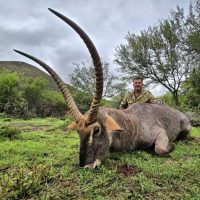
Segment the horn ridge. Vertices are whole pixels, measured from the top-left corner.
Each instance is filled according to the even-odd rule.
[[[83,116],[78,109],[68,89],[63,81],[59,76],[52,68],[42,61],[37,58],[30,55],[21,51],[17,50],[14,49],[14,51],[32,60],[37,63],[45,69],[52,77],[57,84],[62,93],[65,100],[69,108],[71,114],[74,118],[76,122],[79,122],[82,117],[83,119]]]
[[[86,45],[89,51],[92,58],[95,71],[96,81],[96,87],[95,94],[93,98],[89,112],[88,117],[86,122],[89,124],[90,124],[96,121],[99,108],[102,97],[103,89],[103,73],[101,61],[98,53],[95,46],[94,45],[89,37],[78,25],[68,18],[56,11],[50,8],[48,9],[54,14],[60,18],[75,30],[79,35],[82,39]]]

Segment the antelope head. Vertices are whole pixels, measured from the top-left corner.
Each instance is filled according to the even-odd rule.
[[[67,104],[71,114],[75,121],[68,126],[74,129],[78,132],[80,139],[80,164],[79,162],[80,167],[85,167],[94,168],[100,164],[99,156],[101,157],[105,154],[104,151],[108,149],[110,141],[107,135],[105,134],[107,131],[102,123],[97,120],[97,117],[99,110],[103,89],[103,77],[102,66],[100,58],[96,49],[94,45],[86,33],[75,23],[68,18],[54,10],[49,8],[49,10],[61,19],[71,27],[75,30],[82,39],[86,45],[90,53],[93,63],[95,71],[96,79],[96,88],[94,96],[89,110],[86,115],[82,115],[76,105],[74,100],[65,84],[56,72],[49,66],[37,58],[33,56],[23,52],[17,50],[13,50],[20,54],[31,59],[43,67],[53,78],[57,84],[62,93]],[[109,116],[105,117],[109,120]],[[95,140],[94,138],[99,138]]]

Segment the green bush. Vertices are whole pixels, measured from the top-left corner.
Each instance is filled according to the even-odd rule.
[[[28,104],[28,109],[30,110],[34,110],[36,107],[36,111],[38,106],[39,107],[43,98],[44,94],[47,89],[48,81],[44,79],[39,77],[35,78],[26,78],[26,80],[23,86],[23,94],[25,99],[27,100]]]
[[[20,88],[20,77],[18,73],[6,71],[1,71],[0,74],[0,112],[4,112],[5,106],[6,104],[15,100],[15,99],[19,99],[21,97]]]
[[[159,97],[159,99],[160,99],[165,103],[170,106],[175,106],[175,101],[174,103],[173,97],[171,93],[168,92],[162,96]]]
[[[7,138],[12,140],[13,139],[19,139],[20,137],[20,130],[17,129],[12,127],[6,126],[2,126],[4,127],[0,127],[0,137],[3,138]]]
[[[27,119],[27,118],[40,117],[47,117],[51,116],[56,117],[61,117],[66,115],[68,108],[64,99],[61,92],[50,90],[48,87],[48,81],[41,77],[34,78],[30,77],[23,78],[20,74],[14,72],[4,71],[0,71],[0,112],[5,113],[5,116],[10,117],[15,117]],[[84,113],[89,110],[91,102],[93,97],[90,95],[77,90],[73,87],[69,85],[69,89],[80,111]],[[111,107],[112,102],[105,100],[103,100],[101,105]]]
[[[188,80],[187,80],[182,84],[182,88],[184,95],[182,106],[186,108],[187,108],[187,110],[195,112],[200,112],[200,86],[199,88],[200,80],[200,67],[196,69],[195,68],[192,73]]]
[[[38,108],[37,113],[38,111],[38,116],[43,117],[50,117],[48,116],[55,117],[60,117],[65,115],[67,110],[67,106],[65,101],[61,93],[62,92],[50,91],[46,91],[43,96],[43,98]]]
[[[26,118],[24,119],[36,117],[61,116],[64,116],[67,110],[67,106],[61,93],[59,92],[49,90],[47,80],[40,77],[36,78],[22,78],[19,74],[7,71],[0,71],[0,112],[4,112],[6,116],[11,117]]]
[[[22,94],[23,88],[23,81],[19,74],[15,72],[3,71],[1,71],[0,74],[0,112],[4,112],[6,116],[18,117],[22,118],[26,118],[29,116],[28,107],[28,103],[24,97],[23,99],[23,92]]]
[[[0,198],[3,199],[29,199],[29,197],[32,197],[42,189],[43,185],[45,185],[53,179],[52,174],[53,174],[53,170],[51,166],[47,164],[34,164],[30,167],[26,165],[28,164],[24,164],[18,168],[10,170],[5,174],[0,175]]]
[[[125,93],[126,92],[121,92],[120,94],[113,97],[111,101],[112,103],[111,102],[111,107],[118,109],[119,109],[121,101],[123,100]]]
[[[28,104],[26,100],[22,98],[18,98],[20,99],[15,99],[12,101],[7,102],[4,106],[4,111],[7,116],[12,117],[22,118],[26,119],[30,117],[30,112],[28,110]]]
[[[70,90],[75,101],[77,106],[82,114],[83,113],[84,113],[89,110],[90,106],[92,102],[92,98],[93,98],[90,94],[86,93],[84,93],[75,89],[74,90]]]

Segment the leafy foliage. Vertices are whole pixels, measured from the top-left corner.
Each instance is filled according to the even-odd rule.
[[[74,87],[83,92],[92,95],[94,95],[95,91],[95,81],[96,81],[94,68],[92,64],[80,63],[82,64],[75,64],[76,66],[73,72],[70,76],[70,82]],[[115,95],[125,88],[126,84],[122,83],[116,83],[117,77],[112,74],[109,70],[109,64],[107,63],[103,63],[103,71],[104,89],[103,97],[111,97],[114,95]]]
[[[1,193],[0,197],[8,199],[23,199],[38,193],[38,191],[42,188],[42,184],[49,182],[53,177],[51,176],[52,172],[52,168],[50,165],[44,164],[33,164],[31,167],[26,164],[22,164],[20,167],[15,169],[9,170],[9,172],[5,174],[0,176],[0,189]]]
[[[166,88],[172,95],[174,100],[177,105],[179,104],[179,99],[178,97],[180,89],[181,83],[185,81],[190,75],[193,69],[195,69],[197,66],[196,60],[194,60],[192,55],[188,51],[188,43],[185,41],[193,41],[196,37],[195,41],[199,41],[196,39],[200,36],[197,33],[197,31],[190,28],[190,38],[188,32],[188,26],[192,27],[188,22],[188,18],[184,16],[183,9],[177,7],[177,11],[172,11],[170,17],[164,21],[160,21],[158,25],[150,27],[146,30],[142,31],[140,35],[132,34],[129,33],[126,38],[128,44],[121,44],[116,50],[116,57],[115,61],[119,66],[119,70],[125,73],[125,78],[131,79],[133,74],[138,74],[142,75],[149,80],[150,84],[160,84]],[[189,17],[194,21],[198,19],[196,18]],[[190,42],[191,46],[193,44]]]
[[[12,127],[7,126],[3,126],[1,127],[0,128],[0,138],[4,138],[15,139],[19,139],[20,137],[20,130],[17,129]]]
[[[40,77],[48,81],[48,87],[52,90],[58,90],[58,88],[55,82],[51,76],[50,76],[46,73],[38,68],[34,66],[24,62],[14,61],[0,61],[0,71],[4,71],[7,70],[11,72],[16,72],[24,77],[30,77],[35,78]]]
[[[38,108],[38,115],[41,117],[51,116],[52,117],[61,117],[65,115],[67,110],[67,106],[65,101],[61,93],[61,92],[47,90],[45,91],[44,91],[42,100],[41,101]]]
[[[172,93],[167,92],[167,93],[161,96],[160,99],[165,103],[168,105],[173,107],[174,105],[175,107],[175,104],[173,100],[173,98],[171,94]]]
[[[186,29],[187,27],[187,35],[186,46],[189,54],[191,54],[196,61],[199,62],[200,58],[200,43],[199,45],[200,37],[200,0],[196,0],[194,4],[190,4],[190,8],[188,17],[187,18]]]
[[[90,105],[92,101],[93,96],[90,93],[84,92],[81,91],[72,86],[70,86],[68,85],[69,90],[73,97],[75,101],[78,108],[79,108],[80,112],[84,113],[89,110],[90,106]]]
[[[16,73],[10,73],[7,71],[3,71],[5,72],[0,73],[0,107],[1,105],[0,109],[1,109],[0,111],[2,111],[3,104],[5,104],[11,101],[20,97],[20,94],[18,93],[20,82],[20,78],[18,74]]]
[[[16,116],[21,117],[25,117],[27,114],[27,103],[26,99],[23,98],[22,89],[22,82],[19,74],[15,72],[3,71],[1,71],[0,76],[0,112],[4,112],[8,115]]]
[[[22,77],[19,73],[7,71],[0,71],[0,112],[4,112],[8,116],[26,118],[34,117],[39,116],[39,117],[50,116],[62,116],[66,114],[67,108],[66,104],[62,95],[62,94],[56,91],[49,90],[47,80],[40,77],[36,78],[26,78]]]
[[[198,69],[193,71],[192,75],[191,76],[182,86],[184,96],[183,103],[185,107],[191,111],[200,112],[200,86],[199,88],[200,82],[200,68]]]
[[[7,71],[0,71],[0,112],[4,112],[8,116],[19,117],[23,118],[38,117],[47,117],[49,116],[60,117],[65,115],[67,110],[68,110],[67,105],[60,91],[50,89],[47,80],[41,77],[22,77],[19,73]],[[67,85],[78,107],[82,113],[86,112],[89,108],[92,101],[92,95],[78,90],[72,86]]]
[[[28,103],[28,108],[30,111],[33,110],[38,110],[41,103],[42,99],[44,95],[44,91],[46,90],[47,86],[47,81],[45,79],[39,78],[28,78],[26,82],[25,81],[24,90],[24,96]]]

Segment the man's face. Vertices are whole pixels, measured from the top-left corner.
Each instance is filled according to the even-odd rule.
[[[143,81],[140,79],[137,79],[133,80],[133,86],[136,91],[141,91],[143,86]]]

